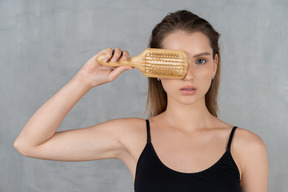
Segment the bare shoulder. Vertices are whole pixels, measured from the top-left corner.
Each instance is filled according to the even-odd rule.
[[[107,128],[107,131],[110,131],[111,134],[120,141],[124,141],[126,137],[132,136],[129,134],[132,134],[139,131],[143,131],[143,124],[145,127],[145,120],[141,118],[135,117],[130,117],[128,118],[124,118],[114,119],[103,122],[98,125],[100,125]]]
[[[111,129],[113,137],[122,145],[123,149],[125,149],[125,152],[120,155],[119,158],[120,159],[131,169],[133,168],[133,162],[136,162],[141,152],[145,146],[147,137],[146,134],[146,124],[145,119],[135,117],[129,118],[114,119],[103,123],[107,123],[110,125],[106,127],[113,127],[113,130]]]
[[[247,129],[241,128],[237,128],[235,132],[233,137],[233,141],[231,145],[231,149],[232,155],[233,155],[237,165],[240,170],[240,174],[241,176],[245,175],[245,172],[248,173],[257,167],[263,167],[260,169],[269,171],[268,170],[267,150],[264,142],[261,137],[251,131]]]
[[[144,136],[146,131],[145,126],[146,128],[146,124],[145,119],[140,118],[136,117],[131,117],[127,118],[123,118],[115,119],[104,122],[103,123],[103,124],[107,124],[107,127],[111,127],[111,129],[112,133],[117,140],[128,149],[129,149],[130,145],[137,144],[137,139],[139,142],[139,139],[144,141],[144,143],[146,138]],[[142,144],[141,142],[140,145]]]
[[[136,117],[130,117],[128,118],[121,118],[109,120],[102,123],[100,124],[107,124],[114,125],[113,127],[115,126],[121,128],[128,127],[132,127],[139,124],[140,121],[140,123],[144,121],[144,119]]]
[[[241,128],[237,128],[234,135],[233,140],[235,148],[237,148],[237,151],[242,151],[246,153],[252,153],[256,151],[262,151],[262,152],[266,150],[266,147],[264,142],[261,137],[251,131],[247,129]]]
[[[113,126],[114,131],[120,130],[121,131],[130,130],[134,130],[140,127],[141,126],[143,127],[144,122],[145,124],[145,120],[141,118],[135,117],[130,117],[128,118],[124,118],[114,119],[101,123],[104,124],[111,125],[112,128]]]

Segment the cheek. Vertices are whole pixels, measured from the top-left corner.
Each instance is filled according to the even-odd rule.
[[[177,82],[176,84],[175,80],[166,80],[168,79],[164,80],[162,78],[161,82],[162,80],[162,84],[164,91],[165,89],[166,93],[172,93],[170,92],[175,91],[175,88],[177,88]]]
[[[206,71],[202,73],[200,75],[200,72],[198,77],[200,77],[197,79],[201,79],[202,82],[208,82],[212,80],[212,77],[211,72]]]
[[[211,81],[213,74],[213,67],[209,65],[205,66],[206,67],[202,66],[202,68],[198,67],[195,71],[194,76],[195,74],[195,80],[200,80],[201,78],[201,81]]]
[[[201,81],[206,81],[204,82],[209,81],[212,79],[212,72],[209,70],[201,70],[203,71],[198,71],[197,75],[196,73],[197,78],[195,79],[201,79]]]
[[[212,74],[211,70],[207,70],[207,69],[205,70],[198,70],[196,74],[195,72],[195,86],[197,86],[203,90],[203,92],[207,92],[209,89],[211,85],[212,78]]]

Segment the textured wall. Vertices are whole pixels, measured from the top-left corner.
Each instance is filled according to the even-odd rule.
[[[205,0],[147,0],[143,1],[127,0],[118,1],[104,0],[61,0],[0,0],[0,84],[1,88],[0,101],[0,163],[0,192],[16,191],[31,192],[93,191],[118,192],[133,191],[133,181],[125,164],[118,160],[100,160],[92,162],[61,162],[32,159],[21,156],[13,147],[13,141],[34,112],[47,100],[71,79],[82,66],[86,60],[99,51],[107,47],[127,49],[133,57],[145,49],[152,29],[168,12],[186,8],[207,19],[221,34],[221,45],[223,62],[222,81],[219,101],[221,112],[220,118],[227,122],[253,131],[265,141],[268,149],[270,174],[269,179],[269,191],[280,192],[287,190],[288,173],[286,168],[288,156],[287,150],[288,138],[287,122],[288,110],[288,45],[287,30],[288,4],[286,0],[248,0],[244,1],[228,0],[209,1]],[[136,70],[124,72],[116,81],[93,89],[74,107],[64,120],[59,129],[63,130],[90,126],[111,119],[125,117],[147,117],[144,113],[145,109],[147,89],[147,78]]]

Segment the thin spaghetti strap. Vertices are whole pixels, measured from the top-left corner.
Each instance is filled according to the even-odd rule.
[[[150,126],[149,121],[150,120],[146,119],[146,123],[147,133],[147,143],[150,143],[151,141],[150,130]]]
[[[227,146],[227,151],[230,151],[231,144],[234,133],[237,127],[238,126],[234,126],[232,129],[231,133],[230,134],[229,140]]]

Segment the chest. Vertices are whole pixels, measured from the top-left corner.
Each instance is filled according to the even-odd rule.
[[[229,152],[225,152],[221,158],[209,167],[203,170],[196,172],[188,173],[177,171],[166,165],[160,160],[152,144],[147,144],[142,153],[137,164],[136,174],[135,181],[135,191],[141,192],[147,191],[151,192],[156,191],[166,191],[164,192],[174,191],[185,192],[183,191],[204,192],[230,191],[236,192],[240,191],[240,187],[239,174],[231,156]]]
[[[211,166],[221,158],[226,150],[226,140],[216,135],[211,135],[207,134],[203,136],[196,135],[194,136],[180,136],[168,134],[162,134],[161,136],[154,132],[154,136],[152,140],[152,147],[155,154],[162,163],[173,170],[176,170],[180,172],[184,172],[188,173],[197,172],[204,170]]]

